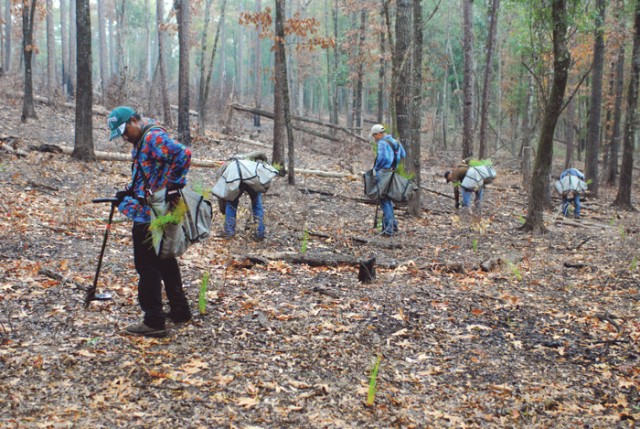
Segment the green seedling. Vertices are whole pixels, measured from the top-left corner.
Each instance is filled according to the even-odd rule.
[[[416,174],[407,172],[405,167],[404,162],[400,162],[397,166],[396,170],[396,173],[405,178],[408,180],[412,180],[416,176],[414,175]]]
[[[613,215],[609,223],[609,226],[614,226],[615,222],[615,218]]]
[[[95,347],[99,341],[100,339],[100,337],[95,337],[86,341],[86,345],[89,347]]]
[[[164,215],[153,219],[150,224],[149,229],[154,247],[159,245],[159,244],[162,239],[165,227],[169,225],[178,225],[182,220],[187,211],[187,205],[180,199],[174,210],[170,211]]]
[[[196,181],[192,181],[190,186],[193,191],[207,199],[210,197],[210,191],[205,186],[203,181],[202,180],[198,180]]]
[[[588,179],[585,183],[588,185],[592,184],[593,180],[592,179]]]
[[[468,165],[472,167],[485,166],[492,166],[492,162],[491,159],[487,159],[479,160],[471,159],[473,160],[469,160]]]
[[[520,281],[524,278],[523,277],[520,271],[516,265],[511,262],[507,260],[506,262],[509,268],[516,279]]]
[[[199,293],[199,298],[198,302],[200,315],[204,315],[206,312],[206,297],[209,278],[210,276],[208,272],[204,272]]]
[[[626,232],[623,226],[620,226],[619,230],[620,232],[620,236],[623,241],[626,237]]]
[[[472,248],[474,252],[477,252],[478,248],[478,239],[476,238],[474,238],[472,242]]]
[[[521,215],[519,215],[518,220],[520,223],[520,224],[524,225],[526,221],[526,219]]]
[[[309,233],[308,228],[305,228],[303,234],[301,245],[301,253],[305,254],[307,250],[308,246],[309,237]]]
[[[636,269],[638,260],[637,256],[634,256],[634,257],[631,262],[629,269],[629,271],[634,271]]]
[[[283,169],[283,165],[282,165],[278,163],[274,163],[270,165],[279,172],[281,172]]]
[[[377,389],[376,385],[379,368],[382,357],[381,355],[378,355],[372,368],[370,372],[369,381],[369,386],[366,405],[370,407],[373,406]]]

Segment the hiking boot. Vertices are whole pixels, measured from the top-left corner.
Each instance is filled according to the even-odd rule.
[[[176,324],[180,324],[189,322],[192,318],[192,313],[188,310],[185,311],[175,311],[177,312],[171,311],[167,313],[166,312],[166,317],[172,322]]]
[[[164,328],[152,328],[148,326],[144,323],[135,324],[131,325],[126,328],[126,333],[134,335],[159,338],[160,337],[167,337],[168,331]]]

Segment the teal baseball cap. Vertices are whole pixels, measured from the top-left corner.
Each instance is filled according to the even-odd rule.
[[[136,114],[135,110],[130,107],[126,106],[120,106],[112,110],[108,118],[108,125],[110,132],[111,130],[109,141],[122,136],[125,130],[127,121]]]

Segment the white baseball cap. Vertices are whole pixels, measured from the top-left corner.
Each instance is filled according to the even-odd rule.
[[[372,136],[375,134],[383,132],[385,132],[385,128],[383,125],[379,124],[376,124],[372,126],[370,134]]]

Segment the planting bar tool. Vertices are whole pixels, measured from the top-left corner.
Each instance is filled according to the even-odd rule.
[[[112,299],[112,294],[107,292],[101,293],[96,293],[99,275],[108,238],[112,223],[114,213],[118,200],[115,198],[99,198],[91,200],[94,203],[104,203],[106,202],[111,203],[111,208],[103,239],[101,250],[99,256],[98,263],[92,287],[87,290],[85,297],[85,308],[87,308],[91,301],[107,301]]]

